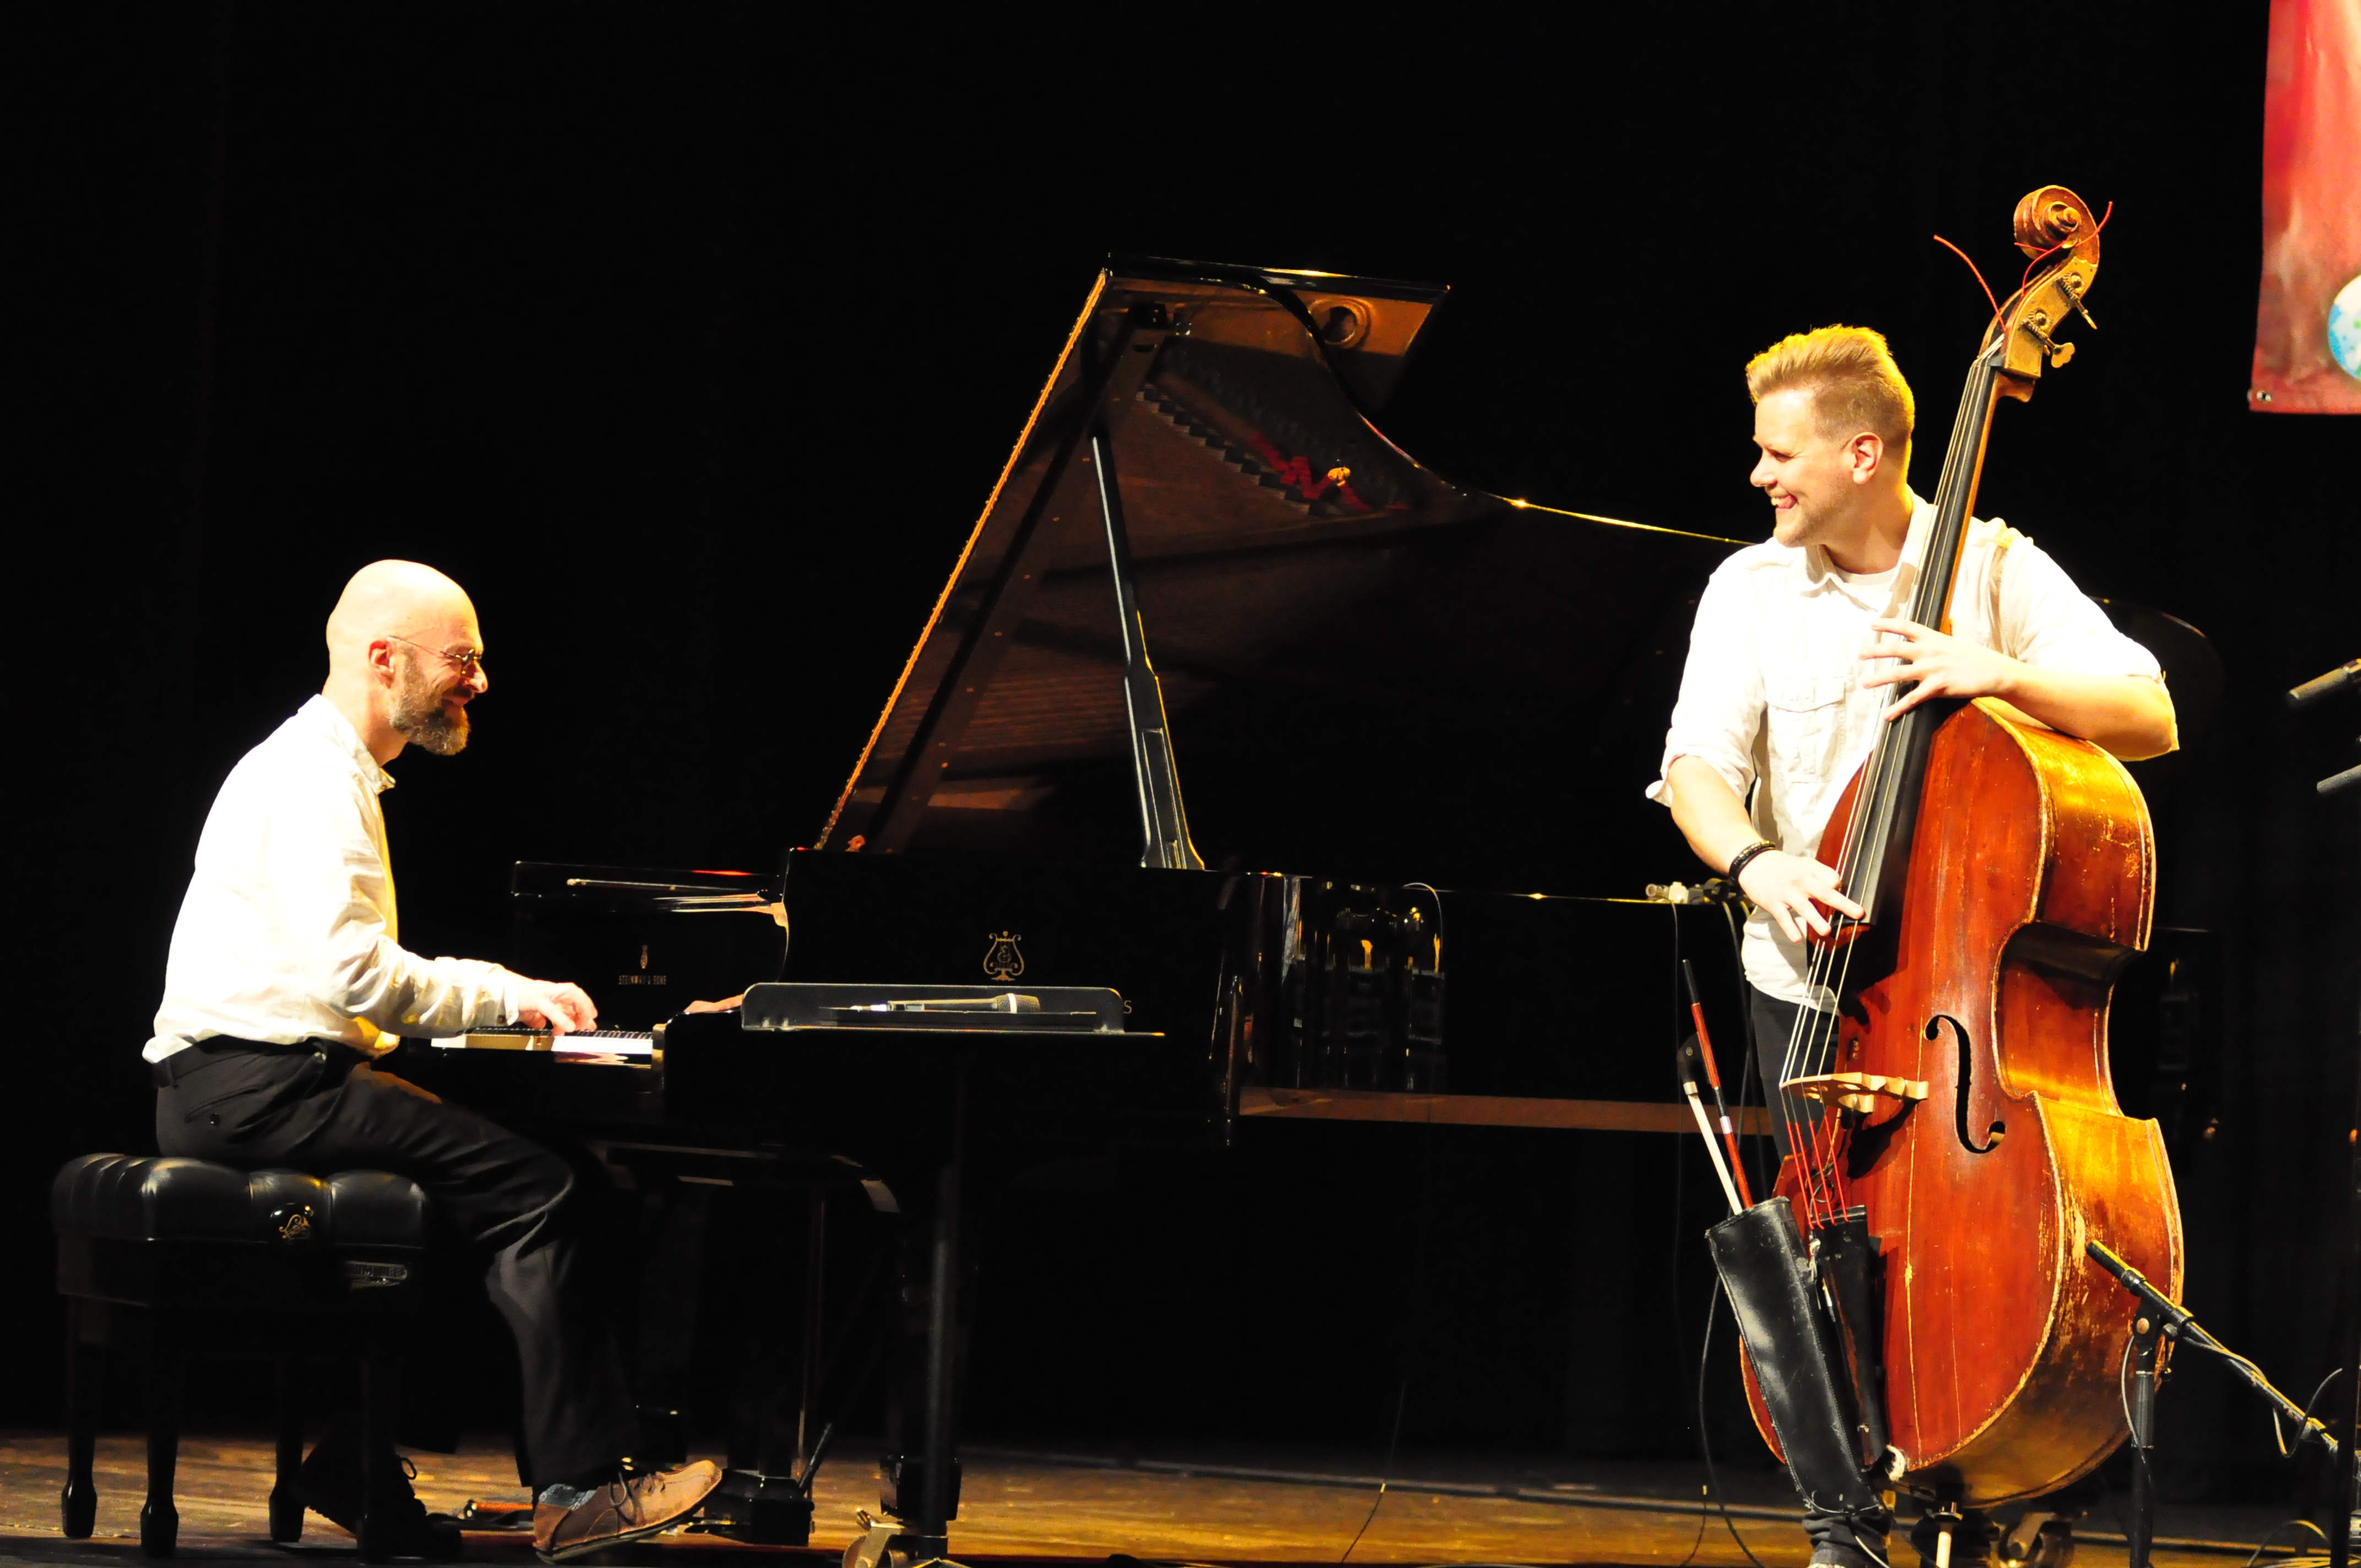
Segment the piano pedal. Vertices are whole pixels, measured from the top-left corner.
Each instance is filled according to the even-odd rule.
[[[644,1452],[634,1459],[638,1468],[656,1470],[674,1468],[686,1463],[689,1455],[686,1413],[675,1409],[642,1405],[637,1410],[642,1432]]]
[[[842,1561],[843,1568],[883,1568],[900,1528],[895,1523],[874,1519],[865,1509],[857,1508],[854,1515],[861,1530],[846,1547]]]
[[[793,1478],[746,1470],[727,1470],[719,1486],[709,1495],[697,1526],[698,1533],[717,1535],[750,1543],[802,1547],[809,1543],[814,1505]]]
[[[965,1568],[944,1554],[948,1542],[941,1537],[927,1538],[909,1533],[896,1520],[873,1519],[866,1509],[855,1509],[855,1518],[862,1530],[846,1547],[842,1568]]]
[[[897,1520],[874,1519],[865,1508],[855,1508],[855,1518],[861,1530],[845,1548],[842,1568],[914,1568],[921,1562],[953,1568],[939,1551],[927,1552],[921,1538],[906,1532]]]
[[[533,1502],[516,1503],[490,1501],[468,1498],[458,1515],[463,1531],[511,1531],[529,1533],[533,1527],[534,1506]]]

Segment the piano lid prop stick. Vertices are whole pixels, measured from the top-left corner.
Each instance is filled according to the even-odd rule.
[[[1752,1207],[1752,1200],[1736,1135],[1736,1130],[1725,1099],[1701,1003],[1701,999],[1691,961],[1683,958],[1681,965],[1690,1000],[1690,1011],[1708,1081],[1713,1096],[1730,1167],[1735,1171],[1739,1193],[1747,1208]]]

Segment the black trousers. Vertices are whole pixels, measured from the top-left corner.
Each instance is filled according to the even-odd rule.
[[[483,1262],[489,1296],[514,1335],[522,1370],[523,1448],[519,1471],[534,1486],[609,1466],[641,1447],[636,1413],[614,1341],[598,1304],[578,1230],[575,1172],[560,1157],[467,1110],[440,1102],[394,1076],[376,1071],[356,1052],[333,1044],[313,1048],[189,1048],[169,1059],[170,1076],[159,1070],[155,1124],[160,1152],[256,1169],[280,1166],[325,1175],[349,1169],[382,1169],[415,1179],[430,1196],[439,1218]]]

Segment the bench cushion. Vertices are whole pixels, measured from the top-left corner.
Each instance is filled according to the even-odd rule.
[[[50,1216],[58,1235],[124,1241],[272,1243],[324,1248],[425,1248],[429,1236],[429,1204],[423,1190],[410,1179],[378,1171],[348,1171],[323,1178],[287,1169],[251,1171],[190,1158],[97,1154],[72,1160],[60,1170],[52,1186]]]

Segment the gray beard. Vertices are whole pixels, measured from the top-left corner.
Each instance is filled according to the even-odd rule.
[[[464,750],[469,740],[470,727],[464,708],[455,719],[443,709],[441,694],[410,670],[404,671],[397,686],[390,722],[408,741],[437,755],[455,755]]]

